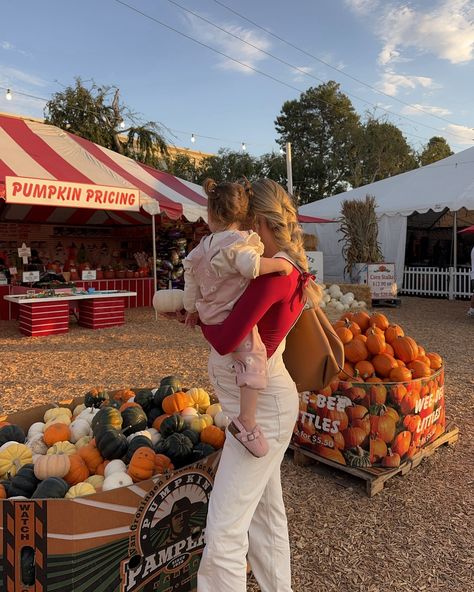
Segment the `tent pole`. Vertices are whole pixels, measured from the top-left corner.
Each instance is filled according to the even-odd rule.
[[[457,213],[455,210],[453,218],[453,264],[454,270],[456,273],[457,269]]]
[[[152,216],[152,224],[153,258],[153,284],[154,288],[153,297],[157,290],[157,282],[156,259],[156,232],[155,217],[155,213]],[[158,320],[158,314],[155,309],[155,320]]]
[[[287,187],[289,195],[292,196],[293,194],[293,190],[292,167],[292,162],[291,143],[287,141],[286,146],[286,154],[287,176]]]

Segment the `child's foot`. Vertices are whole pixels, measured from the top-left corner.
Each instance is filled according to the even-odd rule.
[[[238,418],[234,418],[231,422],[228,427],[229,432],[254,456],[258,458],[265,456],[267,453],[269,448],[268,443],[258,424],[250,431],[247,430]]]

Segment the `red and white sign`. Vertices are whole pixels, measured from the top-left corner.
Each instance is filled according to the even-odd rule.
[[[67,207],[95,209],[102,210],[139,211],[140,207],[139,190],[130,188],[96,185],[21,177],[5,176],[6,203],[32,205],[42,205],[58,207]]]
[[[372,299],[396,298],[397,294],[397,285],[395,279],[395,264],[390,263],[367,264],[367,283],[371,291]]]

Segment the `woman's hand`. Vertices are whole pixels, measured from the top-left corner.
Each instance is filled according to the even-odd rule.
[[[199,316],[198,312],[189,313],[188,311],[185,316],[185,326],[194,330],[199,320]]]

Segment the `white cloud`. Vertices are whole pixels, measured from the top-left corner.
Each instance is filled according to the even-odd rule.
[[[5,50],[10,50],[14,49],[14,46],[9,42],[4,40],[0,42],[0,47]]]
[[[253,47],[202,21],[196,17],[188,14],[184,18],[193,35],[202,42],[207,44],[251,67],[256,68],[261,61],[268,57],[258,49],[267,51],[271,48],[271,44],[267,37],[260,32],[231,24],[221,23],[216,23],[222,28],[241,38],[255,46]],[[218,58],[218,67],[228,70],[233,70],[247,74],[253,74],[252,70],[244,65],[237,63],[222,56]]]
[[[37,87],[45,87],[49,83],[41,78],[33,74],[19,69],[0,65],[0,82],[2,86],[8,86],[14,88],[15,83],[22,83]]]
[[[474,129],[464,126],[451,124],[444,129],[449,136],[449,141],[456,144],[461,145],[474,145]]]
[[[293,81],[298,82],[307,82],[309,78],[309,77],[304,74],[312,74],[314,70],[313,69],[312,67],[308,66],[298,66],[298,70],[294,70],[293,73],[294,71]]]
[[[473,0],[433,0],[424,3],[420,2],[417,8],[402,0],[382,3],[378,0],[345,0],[348,7],[357,15],[372,22],[375,33],[382,40],[383,45],[378,58],[379,64],[384,65],[408,59],[403,55],[409,47],[421,53],[428,53],[455,64],[465,63],[474,59],[474,7]]]
[[[401,111],[402,114],[411,115],[423,115],[422,111],[423,112],[435,115],[442,116],[446,116],[452,113],[449,109],[445,108],[428,105],[416,104],[412,104],[412,105],[404,107]]]
[[[408,89],[413,90],[419,87],[427,89],[439,88],[432,78],[428,77],[398,74],[391,70],[387,70],[382,75],[381,80],[377,83],[377,87],[383,92],[392,96],[397,95],[400,89]]]

